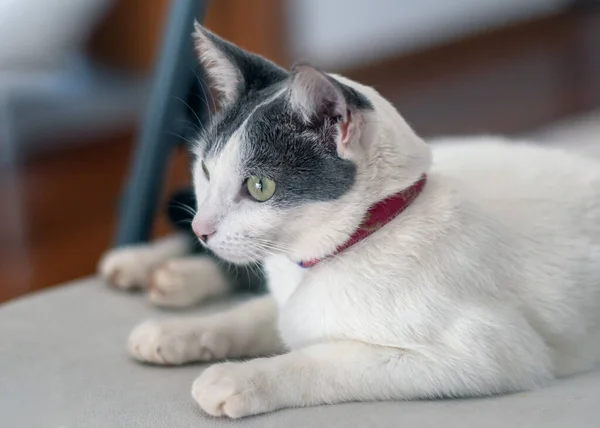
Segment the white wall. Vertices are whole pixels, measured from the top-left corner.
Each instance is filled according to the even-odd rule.
[[[324,67],[347,67],[374,60],[390,54],[404,52],[428,46],[479,30],[549,13],[558,9],[564,4],[566,0],[287,0],[291,30],[291,49],[293,57],[306,59]]]

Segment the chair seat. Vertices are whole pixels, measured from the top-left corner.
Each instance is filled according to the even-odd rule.
[[[192,365],[176,368],[164,368],[141,365],[128,358],[124,346],[128,333],[134,325],[145,318],[175,316],[172,312],[160,311],[150,306],[142,296],[110,290],[99,279],[90,278],[0,305],[0,419],[3,427],[82,427],[91,428],[214,427],[231,425],[249,427],[409,427],[515,427],[572,428],[600,426],[600,371],[562,380],[537,391],[492,398],[439,401],[358,403],[302,409],[292,409],[230,423],[205,416],[192,400],[190,393],[191,383],[199,374],[204,366]],[[221,309],[229,303],[222,303],[198,311],[203,313]]]

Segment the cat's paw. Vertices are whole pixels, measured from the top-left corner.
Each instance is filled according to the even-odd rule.
[[[213,365],[205,370],[194,382],[192,388],[192,396],[203,410],[211,416],[227,416],[231,418],[236,418],[268,412],[279,408],[278,401],[274,394],[275,388],[271,386],[275,380],[268,368],[268,359],[258,359],[242,363],[225,363]]]
[[[181,320],[157,321],[147,321],[134,328],[128,339],[128,351],[133,358],[143,362],[161,365],[177,365],[197,361],[209,361],[224,358],[229,350],[230,346],[228,338],[209,327],[210,323],[203,324],[197,320]]]
[[[215,261],[207,257],[187,257],[168,261],[160,265],[150,274],[147,285],[150,301],[159,306],[177,308],[193,306],[213,296],[222,294],[228,291],[227,283]]]
[[[190,306],[198,303],[197,293],[198,283],[201,278],[194,278],[189,276],[177,261],[170,261],[159,266],[149,275],[147,286],[149,300],[158,306],[178,308]]]
[[[121,289],[131,290],[144,287],[147,278],[153,267],[153,260],[147,248],[139,247],[126,247],[112,250],[105,254],[101,260],[98,267],[98,271],[101,277],[106,280],[109,284]]]

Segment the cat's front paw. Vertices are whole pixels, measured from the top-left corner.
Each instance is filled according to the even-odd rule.
[[[258,359],[242,363],[227,363],[217,364],[207,368],[193,384],[192,389],[192,396],[204,411],[213,416],[226,416],[232,418],[236,418],[268,412],[280,408],[275,392],[273,384],[272,372],[268,369],[268,359]]]
[[[133,358],[143,362],[161,365],[178,365],[190,362],[201,361],[211,361],[224,358],[229,350],[230,346],[229,339],[210,328],[209,323],[203,325],[196,320],[181,320],[157,321],[147,321],[137,326],[131,333],[128,340],[128,351]]]
[[[150,275],[148,281],[149,300],[158,306],[177,308],[193,306],[215,295],[224,293],[228,290],[226,280],[215,261],[207,257],[194,257],[170,260],[158,266]]]
[[[106,253],[99,263],[98,270],[101,277],[107,281],[107,283],[121,289],[129,290],[143,288],[146,280],[153,267],[153,260],[147,248],[139,247],[126,247],[112,250]]]

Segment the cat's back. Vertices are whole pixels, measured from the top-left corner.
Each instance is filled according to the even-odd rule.
[[[501,195],[508,191],[512,194],[523,195],[534,189],[538,194],[552,196],[558,192],[569,190],[569,194],[577,195],[572,186],[577,184],[580,191],[595,190],[600,194],[600,189],[589,187],[600,178],[600,160],[555,148],[548,148],[521,141],[506,140],[499,137],[472,137],[470,138],[445,138],[432,141],[433,161],[433,168],[476,189],[495,190],[497,195]],[[519,184],[517,188],[512,185]]]
[[[594,235],[600,240],[600,160],[588,158],[561,150],[541,147],[521,142],[516,142],[490,137],[461,139],[455,138],[433,141],[433,172],[438,172],[452,180],[461,193],[485,210],[509,225],[525,229],[532,227],[547,229],[561,228],[565,232],[565,227],[572,226],[575,230],[566,233],[579,232]]]

